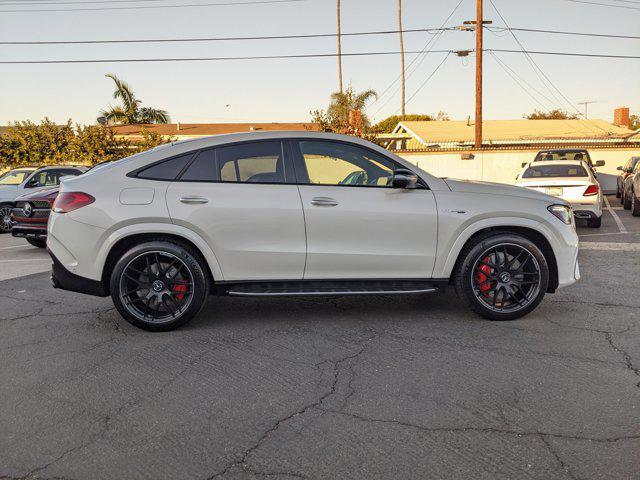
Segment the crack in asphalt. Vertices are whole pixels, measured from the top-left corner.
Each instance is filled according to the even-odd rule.
[[[562,471],[566,473],[572,480],[580,480],[571,470],[545,436],[546,435],[540,435],[539,437],[547,449],[555,459]]]
[[[239,467],[246,471],[251,472],[251,468],[247,463],[248,457],[255,451],[275,432],[285,423],[292,419],[304,414],[311,409],[320,409],[323,402],[336,393],[340,375],[341,364],[356,359],[364,353],[367,347],[368,342],[376,337],[371,337],[360,344],[358,351],[344,356],[336,360],[325,360],[317,364],[318,369],[327,364],[332,365],[333,377],[329,390],[320,396],[319,399],[311,403],[304,405],[295,411],[277,420],[272,426],[261,435],[253,445],[243,451],[242,455],[237,459],[229,463],[221,470],[207,477],[207,480],[212,480],[223,476],[230,472],[234,468]],[[298,478],[306,478],[303,474],[297,473],[294,475]]]
[[[615,344],[611,332],[603,332],[606,340],[614,351],[618,352],[623,358],[626,368],[632,372],[637,376],[640,377],[640,369],[634,366],[632,359],[630,355],[627,351]],[[635,385],[640,389],[640,381]]]
[[[369,423],[375,423],[388,424],[420,430],[429,433],[466,433],[471,432],[491,434],[499,434],[519,436],[543,436],[568,440],[587,441],[598,443],[613,443],[621,441],[640,439],[640,433],[629,435],[624,435],[613,437],[592,437],[549,432],[531,431],[512,429],[489,427],[430,427],[401,420],[389,419],[382,419],[345,411],[329,409],[324,409],[315,407],[328,413],[346,416],[361,421]]]

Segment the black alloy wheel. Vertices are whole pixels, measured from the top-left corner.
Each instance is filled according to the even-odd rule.
[[[0,205],[0,233],[10,232],[12,229],[12,221],[11,217],[12,211],[12,207],[9,205]]]
[[[505,233],[489,235],[466,247],[461,254],[454,280],[454,284],[458,293],[474,311],[486,318],[493,320],[512,320],[522,317],[534,309],[542,299],[547,290],[549,275],[548,263],[542,252],[535,243],[523,236]]]
[[[166,242],[151,242],[133,248],[117,263],[111,278],[111,294],[115,305],[124,318],[131,323],[146,330],[161,331],[174,329],[190,320],[201,310],[209,290],[209,283],[199,255],[182,246]]]

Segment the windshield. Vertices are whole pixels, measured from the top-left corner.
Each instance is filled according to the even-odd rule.
[[[565,160],[574,161],[589,161],[589,154],[585,151],[571,151],[567,152],[539,152],[536,156],[534,161],[561,161]]]
[[[589,175],[583,166],[579,165],[545,165],[543,166],[533,166],[527,169],[522,176],[522,178],[538,178],[561,177],[586,177]]]
[[[9,171],[0,176],[0,185],[18,185],[22,183],[25,178],[31,171],[25,170],[12,170],[14,171]]]

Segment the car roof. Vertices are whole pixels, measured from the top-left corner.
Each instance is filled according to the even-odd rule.
[[[537,162],[533,162],[529,164],[527,168],[543,168],[547,166],[554,165],[580,165],[584,167],[588,167],[586,161],[580,160],[552,160],[554,161]]]
[[[73,165],[46,165],[48,166],[44,166],[37,169],[39,171],[43,171],[53,169],[67,168],[74,169],[81,171],[85,170],[87,167],[83,166]]]
[[[553,149],[541,150],[537,153],[583,153],[587,152],[588,154],[588,149],[580,149],[576,148],[574,149]]]

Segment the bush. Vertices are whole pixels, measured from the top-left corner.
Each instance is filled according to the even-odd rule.
[[[119,159],[154,147],[174,139],[165,139],[156,133],[143,130],[143,141],[133,143],[123,138],[117,138],[109,127],[103,125],[73,126],[70,119],[65,125],[57,125],[48,119],[44,119],[39,125],[29,121],[15,122],[9,125],[4,135],[0,136],[0,170],[25,166],[35,166],[57,164],[74,164],[93,165],[103,161]]]

